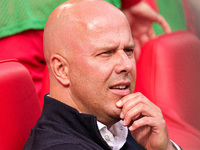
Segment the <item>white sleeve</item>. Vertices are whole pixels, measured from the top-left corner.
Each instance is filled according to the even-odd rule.
[[[182,148],[175,143],[171,140],[170,140],[174,147],[178,150],[182,150]]]

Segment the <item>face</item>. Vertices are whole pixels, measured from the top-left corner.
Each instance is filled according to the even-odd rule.
[[[81,33],[77,35],[78,39],[78,43],[74,49],[73,56],[71,60],[69,65],[70,93],[71,97],[76,104],[78,110],[83,113],[92,114],[96,116],[98,120],[105,124],[113,123],[119,120],[120,109],[116,107],[116,102],[121,98],[133,92],[135,87],[136,73],[135,60],[133,52],[134,48],[134,44],[131,35],[127,20],[125,18],[113,20],[113,19],[98,18],[94,21],[89,22],[85,27],[87,31],[83,34]]]

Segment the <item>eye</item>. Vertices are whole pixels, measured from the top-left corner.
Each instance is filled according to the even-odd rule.
[[[106,51],[101,54],[111,54],[113,52],[111,51]]]
[[[99,54],[98,55],[106,57],[112,55],[113,53],[113,51],[111,50],[106,51],[102,52]]]
[[[124,49],[124,52],[129,56],[131,56],[133,54],[134,50],[135,49]]]

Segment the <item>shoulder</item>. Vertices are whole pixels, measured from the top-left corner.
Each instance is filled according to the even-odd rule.
[[[41,131],[41,129],[40,128],[40,132],[36,134],[33,132],[32,136],[30,136],[25,146],[24,150],[65,150],[67,149],[72,150],[102,150],[102,149],[98,144],[87,138],[81,135],[77,135],[72,133],[72,132],[65,133],[53,132],[46,130]]]

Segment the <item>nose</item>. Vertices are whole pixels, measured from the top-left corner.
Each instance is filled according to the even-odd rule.
[[[120,52],[119,50],[119,52],[116,59],[117,59],[117,63],[115,67],[115,71],[117,74],[122,73],[128,74],[129,72],[133,70],[135,64],[135,60],[134,56],[129,57],[122,49]]]

